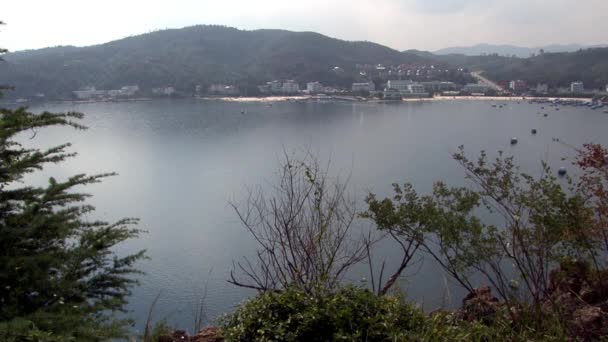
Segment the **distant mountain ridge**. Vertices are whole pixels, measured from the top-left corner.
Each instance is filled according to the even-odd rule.
[[[358,64],[424,64],[429,60],[416,54],[402,52],[371,42],[339,40],[311,32],[294,32],[282,30],[264,30],[246,31],[228,27],[199,25],[180,29],[169,29],[130,37],[98,45],[83,47],[64,46],[11,53],[5,56],[6,63],[0,63],[0,81],[15,87],[14,96],[32,96],[38,93],[44,93],[49,97],[67,97],[74,90],[90,85],[103,89],[115,89],[123,85],[136,84],[143,88],[173,86],[185,92],[192,91],[196,85],[207,86],[212,83],[232,83],[246,90],[256,91],[255,85],[274,79],[295,79],[301,82],[320,81],[329,84],[349,85],[354,81],[352,73],[336,73],[331,71],[336,65],[350,72]]]
[[[578,44],[556,44],[537,47],[526,47],[504,44],[505,45],[487,44],[478,44],[473,46],[451,47],[445,48],[432,52],[437,55],[460,54],[468,56],[477,56],[485,54],[494,54],[496,53],[502,56],[510,56],[514,55],[521,58],[525,58],[529,57],[533,54],[539,54],[541,49],[548,53],[569,52],[574,52],[582,49],[602,47],[607,47],[608,45],[595,45],[589,46]]]

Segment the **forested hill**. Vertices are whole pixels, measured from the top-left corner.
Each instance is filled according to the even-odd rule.
[[[608,82],[608,48],[591,48],[574,52],[552,53],[546,53],[527,58],[507,57],[497,55],[475,56],[455,55],[435,56],[438,61],[452,65],[467,67],[467,68],[484,70],[487,77],[496,81],[520,79],[528,81],[529,84],[546,83],[553,87],[567,87],[571,82],[579,80],[583,81],[588,89],[605,87]]]
[[[104,89],[114,88],[137,83],[142,89],[165,86],[173,86],[182,91],[191,91],[198,83],[204,86],[218,82],[228,82],[247,87],[254,88],[256,84],[274,79],[295,79],[302,82],[319,81],[331,84],[346,85],[353,81],[351,70],[358,64],[387,64],[392,65],[404,63],[424,64],[426,58],[410,53],[404,53],[370,42],[351,42],[330,38],[317,33],[276,30],[245,31],[221,26],[194,26],[181,29],[163,30],[88,47],[58,47],[12,53],[5,56],[6,63],[0,63],[0,83],[14,85],[13,96],[30,96],[38,92],[45,93],[49,97],[66,97],[73,90],[89,85]],[[337,65],[347,71],[339,73],[329,71]]]

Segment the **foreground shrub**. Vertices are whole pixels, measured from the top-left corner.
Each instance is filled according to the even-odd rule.
[[[307,295],[302,291],[292,288],[280,293],[268,292],[248,301],[240,306],[235,313],[225,318],[222,323],[224,336],[231,341],[309,341],[354,340],[368,341],[383,340],[402,340],[409,332],[422,324],[424,320],[422,312],[395,296],[385,296],[379,297],[367,290],[354,287],[346,287],[325,295]]]
[[[497,313],[490,322],[470,321],[462,320],[459,312],[439,312],[428,316],[420,309],[405,302],[402,297],[392,295],[378,296],[365,289],[353,287],[343,287],[334,292],[321,295],[307,295],[304,291],[292,288],[282,292],[266,292],[242,304],[236,311],[222,320],[222,333],[227,341],[476,341],[562,341],[567,339],[558,321],[548,316],[542,326],[531,319],[527,319],[527,308],[518,309],[520,319],[514,323],[506,311]]]

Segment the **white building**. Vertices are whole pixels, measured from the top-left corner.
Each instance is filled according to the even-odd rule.
[[[584,91],[584,86],[583,82],[579,81],[577,82],[572,82],[570,86],[570,92],[573,93],[577,94],[578,93],[583,93]]]
[[[163,95],[170,96],[174,94],[175,93],[175,89],[173,87],[169,86],[167,87],[153,88],[152,91],[153,94],[159,95]]]
[[[282,91],[282,82],[281,82],[277,80],[273,80],[275,81],[267,82],[267,86],[269,87],[269,91],[273,93],[278,93]]]
[[[213,94],[226,95],[236,95],[239,93],[238,88],[232,85],[218,84],[212,84],[209,88],[209,92]]]
[[[402,95],[400,91],[395,89],[387,88],[389,89],[385,89],[383,93],[383,98],[386,100],[400,100],[402,99]]]
[[[399,91],[403,93],[405,93],[409,92],[409,85],[413,84],[414,82],[410,80],[389,80],[387,84],[387,88],[390,89],[394,89]]]
[[[483,84],[479,83],[472,83],[468,84],[463,87],[463,91],[473,94],[485,94],[489,89],[489,87]]]
[[[318,82],[310,82],[308,83],[307,84],[306,91],[309,93],[316,93],[323,92],[324,88],[322,84]]]
[[[452,82],[444,81],[429,81],[427,82],[421,82],[421,83],[425,88],[427,92],[440,92],[454,90],[457,88],[456,84]]]
[[[115,90],[108,90],[107,92],[108,96],[113,97],[117,97],[121,96],[121,90],[117,89],[113,89]]]
[[[415,83],[408,85],[408,90],[410,94],[417,95],[428,95],[428,93],[425,88],[424,85],[418,83]]]
[[[290,80],[286,80],[288,81],[283,82],[281,91],[284,93],[288,94],[292,94],[299,93],[300,90],[299,85],[296,81]]]
[[[140,89],[138,85],[127,85],[129,86],[125,86],[121,87],[120,92],[122,96],[132,96],[136,94]]]
[[[107,91],[105,90],[98,90],[93,86],[88,86],[90,87],[85,87],[80,90],[74,91],[73,92],[73,93],[77,99],[85,100],[86,99],[97,98],[102,97],[107,95]]]
[[[372,82],[367,82],[363,83],[353,83],[351,88],[352,92],[370,92],[375,91],[375,84]]]

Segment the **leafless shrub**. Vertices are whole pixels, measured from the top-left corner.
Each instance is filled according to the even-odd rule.
[[[279,291],[289,286],[296,286],[308,292],[330,290],[335,288],[344,278],[347,272],[355,265],[365,260],[373,242],[355,230],[353,224],[357,217],[355,202],[347,193],[347,183],[328,176],[327,168],[323,169],[318,160],[311,153],[307,153],[303,159],[295,159],[284,153],[280,168],[279,179],[271,195],[259,189],[249,191],[242,205],[231,203],[241,222],[257,243],[258,249],[255,259],[243,258],[240,262],[236,262],[230,276],[229,282],[237,286],[255,289],[259,291]]]

